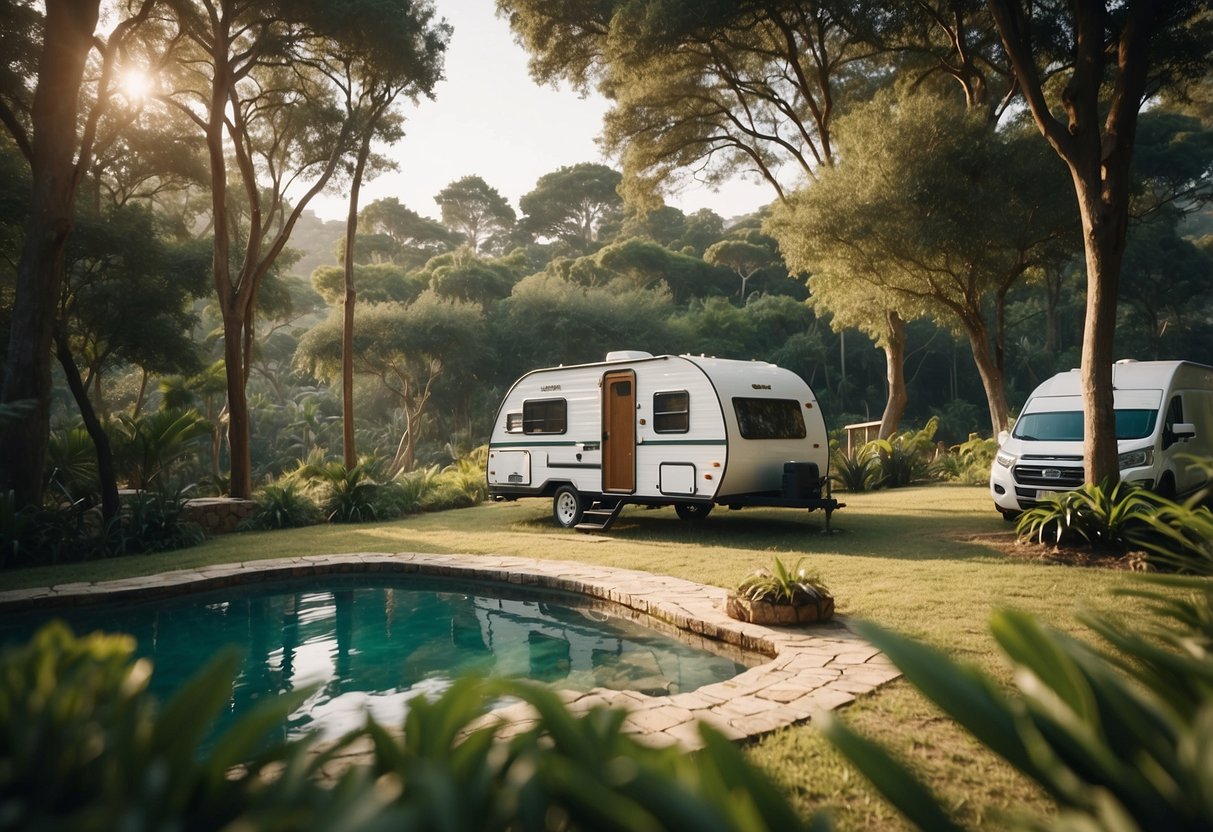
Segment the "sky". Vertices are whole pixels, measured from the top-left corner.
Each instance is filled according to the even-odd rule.
[[[514,41],[506,20],[496,17],[494,0],[437,0],[438,13],[455,28],[445,61],[445,80],[436,86],[434,102],[424,98],[416,107],[406,103],[405,138],[388,151],[400,168],[364,183],[359,203],[365,206],[376,199],[393,196],[418,213],[438,219],[434,196],[451,182],[468,175],[478,175],[500,192],[517,211],[519,197],[533,190],[540,175],[585,161],[619,165],[603,156],[595,141],[609,102],[595,94],[583,99],[565,85],[558,89],[535,84],[527,70],[527,53]],[[688,212],[708,207],[726,219],[752,212],[773,199],[769,186],[737,181],[717,191],[695,185],[667,198],[667,203]],[[347,210],[345,194],[321,194],[310,207],[322,218],[344,220]]]

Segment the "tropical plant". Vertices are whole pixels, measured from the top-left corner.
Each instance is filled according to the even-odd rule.
[[[865,445],[852,452],[845,452],[840,448],[834,450],[831,460],[831,480],[838,486],[851,493],[861,493],[876,489],[881,481],[880,461]]]
[[[64,493],[78,497],[96,492],[98,485],[96,448],[85,427],[79,426],[70,429],[52,432],[49,438],[47,458],[50,483]]]
[[[264,530],[300,527],[315,524],[321,520],[319,508],[301,489],[297,483],[288,481],[281,484],[274,483],[262,487],[254,496],[257,507],[251,517],[240,524],[240,530]]]
[[[1142,525],[1158,505],[1158,497],[1136,486],[1119,481],[1113,483],[1105,482],[1098,484],[1086,484],[1074,490],[1047,496],[1019,517],[1016,528],[1019,538],[1043,543],[1048,536],[1057,544],[1080,539],[1092,545],[1110,548],[1124,548],[1132,531]]]
[[[108,555],[147,553],[179,549],[199,544],[205,539],[205,534],[198,524],[184,518],[183,511],[186,500],[185,490],[173,492],[146,490],[138,492],[124,502],[121,514],[106,526],[103,544]]]
[[[993,438],[983,438],[975,433],[970,433],[968,439],[964,442],[949,448],[947,453],[940,454],[931,465],[931,471],[937,476],[945,480],[960,482],[967,485],[982,485],[989,481],[991,464],[998,447],[997,440]]]
[[[119,417],[119,429],[115,435],[115,462],[120,471],[120,477],[132,488],[140,489],[163,484],[166,479],[185,465],[187,460],[196,457],[202,439],[210,436],[210,426],[204,417],[194,409],[180,411],[164,410],[134,418],[124,415]]]
[[[934,438],[938,425],[938,418],[933,415],[922,429],[905,431],[887,439],[875,439],[865,444],[865,450],[878,461],[880,473],[878,486],[891,488],[904,487],[927,478],[935,449]]]
[[[1213,513],[1208,506],[1199,504],[1200,494],[1182,503],[1176,503],[1151,494],[1153,506],[1150,511],[1143,513],[1140,519],[1143,525],[1137,525],[1125,531],[1127,540],[1147,551],[1151,563],[1162,568],[1184,573],[1213,574]]]
[[[41,629],[28,644],[0,652],[0,799],[6,828],[38,830],[161,828],[300,830],[443,829],[447,830],[564,829],[788,831],[829,828],[821,816],[807,826],[769,780],[744,757],[743,751],[708,725],[699,726],[704,749],[693,756],[676,747],[650,748],[628,731],[626,711],[599,708],[574,716],[555,692],[530,682],[462,679],[436,699],[411,699],[402,740],[372,720],[320,750],[308,739],[282,741],[280,730],[289,713],[312,693],[311,688],[268,699],[217,736],[208,738],[231,692],[240,661],[233,652],[222,653],[162,706],[147,691],[150,663],[133,659],[134,641],[128,637],[96,634],[78,640],[59,622]],[[536,716],[527,728],[504,735],[486,711],[506,698],[526,703]],[[369,765],[348,767],[326,786],[319,775],[356,742],[369,749]]]
[[[1177,599],[1174,593],[1125,590],[1154,615],[1146,627],[1117,615],[1089,616],[1085,621],[1114,651],[1102,651],[1086,642],[1042,626],[1028,614],[1011,611],[995,614],[990,629],[1013,665],[1018,693],[1008,696],[1003,685],[979,669],[955,662],[942,652],[867,623],[856,628],[898,666],[907,680],[985,745],[1040,785],[1062,810],[1042,826],[1055,829],[1207,829],[1213,827],[1210,754],[1213,749],[1213,611],[1213,593],[1207,579],[1149,575],[1150,580],[1193,591],[1194,597]],[[829,738],[913,824],[928,830],[958,830],[937,796],[878,745],[827,717],[825,731]]]
[[[432,500],[432,493],[437,487],[437,482],[441,472],[438,465],[434,465],[398,474],[394,479],[400,496],[402,513],[414,513],[422,511]]]
[[[790,571],[778,557],[774,557],[771,567],[760,567],[741,581],[736,591],[740,597],[753,601],[762,601],[778,604],[794,604],[822,599],[830,596],[830,592],[821,579],[818,573],[810,571],[801,557]]]

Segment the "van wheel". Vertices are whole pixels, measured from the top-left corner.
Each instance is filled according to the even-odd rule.
[[[1013,522],[1017,520],[1022,512],[1013,510],[1000,508],[999,510],[1004,520],[1008,522]]]
[[[709,503],[676,503],[674,506],[676,513],[680,519],[690,521],[697,521],[706,518],[711,512],[713,505]]]
[[[554,494],[553,503],[553,518],[558,525],[564,528],[572,528],[581,522],[584,509],[582,498],[574,487],[566,484],[559,487]]]

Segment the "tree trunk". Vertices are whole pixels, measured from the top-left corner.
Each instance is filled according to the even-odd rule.
[[[343,459],[346,470],[352,470],[357,464],[357,455],[355,441],[353,400],[354,388],[353,355],[353,340],[356,293],[354,282],[354,250],[356,239],[360,188],[370,150],[371,132],[368,128],[361,143],[352,179],[348,206],[344,268],[344,288],[343,325],[341,355],[342,376]]]
[[[1008,427],[1010,421],[1009,410],[1005,394],[1003,373],[994,359],[984,328],[967,326],[965,330],[968,337],[975,364],[982,382],[991,419],[992,435],[996,436]]]
[[[1112,381],[1113,339],[1116,320],[1118,287],[1127,221],[1126,210],[1118,233],[1115,212],[1107,209],[1096,185],[1095,192],[1075,172],[1074,181],[1079,200],[1086,258],[1087,280],[1086,308],[1080,370],[1080,383],[1084,401],[1084,475],[1088,484],[1119,479],[1118,444],[1116,438]]]
[[[886,377],[888,388],[886,406],[883,413],[879,430],[879,437],[886,440],[895,433],[908,401],[908,394],[904,373],[906,343],[905,322],[894,309],[885,313],[889,328],[882,347],[886,358]]]
[[[119,509],[118,489],[111,445],[106,432],[92,405],[66,339],[62,333],[55,333],[56,355],[63,370],[69,387],[78,406],[82,420],[95,448],[97,459],[99,487],[103,517],[107,522],[117,516]]]
[[[30,156],[32,180],[31,206],[16,275],[16,286],[0,401],[4,403],[33,400],[36,407],[0,435],[0,490],[14,490],[18,507],[40,504],[49,433],[49,411],[52,388],[51,349],[63,269],[64,249],[74,221],[75,170],[74,155],[77,145],[77,109],[83,70],[91,48],[99,11],[99,0],[47,0],[42,49],[31,115],[32,124]]]
[[[228,435],[231,479],[228,492],[232,498],[250,499],[252,492],[250,424],[243,374],[243,321],[229,309],[223,309],[225,370],[227,385]]]

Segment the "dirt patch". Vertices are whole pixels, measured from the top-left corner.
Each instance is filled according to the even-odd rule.
[[[977,543],[995,549],[1009,557],[1037,562],[1077,567],[1089,567],[1128,571],[1153,571],[1144,552],[1101,549],[1088,546],[1044,544],[1040,543],[1019,541],[1013,531],[988,534],[969,535],[962,538],[965,542]]]

